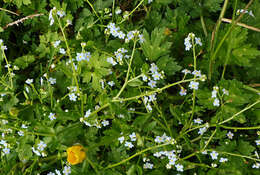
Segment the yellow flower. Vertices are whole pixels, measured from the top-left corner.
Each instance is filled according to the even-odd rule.
[[[67,150],[67,160],[71,165],[75,165],[79,163],[84,162],[82,161],[86,158],[86,154],[84,150],[83,146],[79,145],[74,145],[76,146],[69,147]]]

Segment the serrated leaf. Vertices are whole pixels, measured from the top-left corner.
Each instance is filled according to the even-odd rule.
[[[164,33],[165,29],[163,28],[155,28],[152,32],[150,37],[146,30],[145,29],[143,33],[144,37],[144,41],[145,40],[141,45],[144,52],[144,54],[148,59],[152,61],[156,61],[159,57],[167,55],[170,51],[171,50],[169,50],[172,44],[171,42],[167,42],[166,40],[166,36]]]
[[[241,154],[246,155],[250,155],[252,151],[253,152],[255,149],[255,147],[251,145],[249,144],[251,143],[241,140],[240,139],[238,143],[238,147],[237,149]]]

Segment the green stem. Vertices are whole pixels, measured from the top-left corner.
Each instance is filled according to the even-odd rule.
[[[126,162],[132,159],[137,156],[142,154],[143,153],[148,151],[151,150],[162,147],[167,145],[172,144],[172,142],[168,142],[163,144],[162,144],[146,148],[147,149],[142,150],[127,158],[117,163],[110,165],[109,165],[105,168],[103,169],[107,169],[115,167],[125,163]]]
[[[77,86],[77,90],[78,94],[80,92],[79,89],[79,85],[77,80],[77,76],[75,68],[73,64],[73,60],[71,55],[70,48],[67,41],[65,33],[60,21],[59,17],[56,15],[57,21],[58,19],[59,26],[61,30],[64,40],[67,50],[67,52],[69,56],[70,61],[73,73],[73,77],[76,85]]]
[[[224,4],[221,11],[220,15],[215,27],[214,31],[212,33],[211,45],[210,52],[210,57],[209,70],[208,77],[210,81],[211,79],[212,64],[213,58],[212,60],[212,55],[215,47],[216,41],[217,36],[218,32],[221,22],[222,18],[223,18],[227,7],[228,1],[229,0],[225,0]]]
[[[260,100],[257,100],[256,102],[247,107],[235,114],[231,117],[217,124],[219,124],[220,125],[225,123],[231,120],[232,120],[237,116],[247,110],[251,108],[260,102]]]
[[[215,60],[217,54],[222,46],[224,42],[227,38],[233,29],[240,20],[243,17],[244,13],[241,13],[238,18],[234,21],[235,22],[231,24],[231,26],[225,34],[224,36],[219,43],[215,51],[213,52],[212,50],[211,53],[213,53],[210,57],[209,71],[209,75],[208,77],[210,81],[211,79],[211,75],[213,64],[213,63]],[[250,2],[248,3],[244,9],[244,10],[248,9],[248,8],[252,3],[255,0],[250,0]],[[221,19],[222,19],[221,17],[220,21],[221,23]]]
[[[193,100],[192,105],[192,113],[189,121],[187,127],[189,127],[190,129],[192,121],[194,115],[195,109],[196,92],[195,88],[194,90],[193,88],[193,93],[192,102]],[[194,66],[194,71],[196,71],[196,52],[195,48],[194,37],[192,37],[193,52]],[[194,73],[194,78],[195,80],[196,76]]]
[[[132,61],[134,56],[137,39],[136,41],[135,39],[134,44],[131,56],[129,65],[128,66],[127,74],[125,80],[125,81],[122,87],[116,96],[116,97],[113,98],[116,99],[121,95],[121,94],[127,85],[128,84],[128,80],[131,68]]]
[[[245,158],[260,162],[260,159],[258,159],[248,156],[238,154],[226,152],[221,151],[217,151],[218,153],[223,154],[229,155],[237,157]],[[212,149],[206,149],[208,150],[204,150],[207,151],[216,151]]]
[[[132,12],[133,14],[137,8],[145,1],[143,0],[141,0],[139,4],[128,14],[127,18],[125,18],[120,22],[118,23],[120,24],[127,20],[127,19],[131,14],[132,16]]]
[[[203,152],[206,148],[214,136],[217,130],[217,127],[212,134],[209,139],[206,143],[201,152]]]
[[[41,136],[48,136],[52,137],[56,135],[54,134],[50,134],[52,133],[47,134],[49,133],[45,133],[31,132],[12,126],[7,125],[9,126],[6,127],[13,129],[13,130],[22,131],[26,134],[36,135]]]
[[[201,13],[200,17],[201,23],[203,30],[205,36],[207,37],[208,36],[207,29],[205,24],[203,15]]]
[[[90,0],[86,0],[89,5],[97,17],[101,23],[102,25],[103,23],[103,21],[102,20],[95,10],[93,6],[89,1]]]
[[[159,88],[155,90],[148,92],[132,97],[121,99],[113,99],[112,102],[117,102],[126,101],[138,99],[142,97],[151,95],[155,93],[158,93],[166,89],[179,84],[192,81],[193,80],[199,80],[200,78],[193,78],[191,79],[183,80],[167,85],[161,88]]]
[[[227,129],[238,130],[255,130],[260,129],[260,126],[246,127],[233,127],[222,125],[218,125],[219,127]]]
[[[101,175],[100,174],[93,162],[86,156],[86,159],[87,161],[92,167],[96,173],[97,175]]]

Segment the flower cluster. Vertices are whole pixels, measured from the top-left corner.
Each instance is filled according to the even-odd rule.
[[[144,99],[144,105],[145,105],[147,110],[150,112],[152,111],[152,108],[150,103],[154,101],[156,101],[156,94],[152,94],[152,95],[147,96],[149,97],[145,96]]]
[[[149,158],[144,157],[143,160],[143,161],[145,164],[143,166],[144,169],[153,169],[153,166],[155,166],[151,163]]]
[[[136,133],[134,132],[132,132],[128,137],[122,136],[118,138],[118,139],[120,143],[120,144],[124,143],[124,146],[131,149],[132,148],[134,147],[133,143],[131,143],[136,141]],[[130,139],[130,141],[126,141],[129,139]],[[122,132],[121,134],[123,134]]]
[[[80,52],[82,53],[77,53],[76,60],[79,62],[84,60],[89,61],[89,60],[91,57],[91,56],[90,52]]]
[[[69,96],[70,101],[76,101],[79,95],[80,94],[76,93],[77,89],[77,87],[73,86],[69,87],[67,87],[70,92],[68,96]]]
[[[53,15],[56,15],[61,18],[65,16],[66,15],[64,11],[60,10],[58,10],[57,12],[56,7],[52,7],[54,8],[50,10],[49,15],[50,26],[52,26],[53,25],[55,21]]]
[[[133,38],[138,38],[140,43],[143,43],[144,42],[144,38],[142,34],[140,34],[140,32],[136,30],[130,31],[126,34],[122,31],[121,31],[119,27],[116,27],[115,23],[110,23],[107,26],[106,30],[105,28],[105,34],[110,34],[114,37],[121,39],[125,39],[125,42],[128,43],[129,41],[135,39]]]
[[[109,125],[109,121],[107,120],[98,121],[97,119],[92,120],[90,119],[89,119],[91,112],[90,108],[85,114],[83,118],[82,116],[80,119],[80,122],[82,122],[87,126],[91,127],[93,126],[100,129],[102,126],[103,125],[104,127]]]
[[[214,85],[211,97],[212,98],[214,99],[213,106],[220,106],[220,100],[218,98],[219,87],[215,86]],[[229,95],[229,92],[225,89],[224,88],[222,89],[223,95],[221,96],[225,95]]]
[[[9,144],[5,140],[2,140],[0,141],[0,148],[2,148],[2,153],[3,153],[3,155],[6,155],[10,153]],[[1,146],[1,145],[3,145]],[[3,147],[2,147],[3,146]]]
[[[249,12],[248,10],[240,9],[238,9],[236,13],[238,15],[241,13],[249,14],[250,16],[255,17],[251,9]]]
[[[37,148],[33,147],[32,146],[32,150],[37,156],[41,156],[45,157],[46,156],[46,152],[45,154],[44,150],[47,146],[47,144],[46,144],[42,141],[41,141],[37,144]]]
[[[4,40],[0,39],[0,46],[2,51],[7,50],[7,45],[6,47],[3,43],[3,41]]]
[[[145,81],[149,80],[148,82],[148,86],[152,87],[150,88],[155,88],[157,83],[157,80],[158,82],[161,78],[162,80],[164,76],[164,72],[163,71],[159,72],[159,70],[156,64],[152,63],[150,69],[149,69],[151,73],[152,77],[151,75],[152,78],[148,77],[147,76],[143,74],[142,77],[143,81]]]
[[[195,37],[195,34],[193,33],[189,33],[188,35],[184,40],[185,50],[188,51],[192,48],[192,46],[194,43],[194,38],[195,40],[195,45],[197,44],[201,46],[202,46],[202,43],[200,38],[199,37]]]
[[[62,175],[67,175],[71,174],[71,167],[69,166],[65,166],[63,169],[62,173],[64,174]],[[61,175],[61,171],[56,169],[55,172],[56,173],[50,172],[46,175]]]

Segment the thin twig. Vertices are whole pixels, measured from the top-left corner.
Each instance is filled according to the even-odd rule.
[[[243,23],[237,22],[236,25],[247,28],[248,29],[255,31],[260,32],[260,29],[255,27],[250,26]],[[229,23],[232,23],[232,20],[231,19],[223,18],[222,17],[222,21]]]
[[[20,15],[16,13],[6,9],[0,8],[0,10],[13,14],[18,16]]]
[[[16,25],[18,26],[20,22],[21,23],[28,19],[32,19],[32,18],[44,15],[45,14],[40,13],[42,14],[35,14],[27,16],[18,20],[8,24],[2,28],[5,29],[11,26]]]

